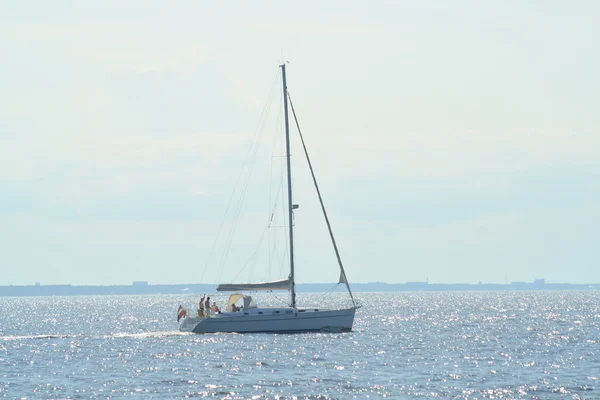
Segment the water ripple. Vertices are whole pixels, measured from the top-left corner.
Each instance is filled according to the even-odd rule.
[[[190,307],[197,302],[197,296],[122,296],[15,298],[0,298],[0,397],[37,399],[56,398],[116,398],[127,397],[167,399],[213,397],[231,399],[301,398],[306,399],[379,398],[493,398],[497,399],[534,398],[599,398],[600,292],[588,292],[370,293],[356,294],[364,306],[357,314],[354,332],[287,335],[257,334],[230,334],[198,335],[176,331],[175,308],[180,303]],[[299,294],[299,301],[320,304],[325,302],[316,294]],[[326,302],[336,304],[344,299],[329,295]]]

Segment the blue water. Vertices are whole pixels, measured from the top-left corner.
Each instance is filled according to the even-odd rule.
[[[0,298],[0,398],[57,399],[120,398],[171,399],[211,397],[233,399],[310,398],[314,399],[379,398],[399,398],[600,399],[600,292],[527,292],[357,293],[364,307],[358,311],[353,332],[285,335],[261,334],[183,334],[178,332],[175,314],[180,301],[189,308],[199,296],[120,296]],[[342,302],[342,295],[299,294],[299,302],[323,305]]]

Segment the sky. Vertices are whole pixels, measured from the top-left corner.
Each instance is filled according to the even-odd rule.
[[[0,2],[0,285],[47,284],[126,284],[140,280],[152,283],[216,283],[286,276],[284,239],[279,240],[273,260],[260,256],[248,267],[271,213],[274,164],[280,170],[281,99],[278,64],[286,60],[288,83],[350,282],[383,282],[500,283],[545,278],[547,282],[600,283],[600,81],[600,4],[596,1],[373,1],[239,2],[235,3],[127,1],[108,0],[100,2]],[[296,278],[301,283],[337,281],[337,266],[295,131],[291,132],[296,212]],[[260,144],[247,195],[236,222],[238,180],[247,152]],[[267,99],[274,99],[266,128],[260,126]],[[267,235],[269,250],[283,229],[275,226]],[[237,226],[227,248],[231,226]]]

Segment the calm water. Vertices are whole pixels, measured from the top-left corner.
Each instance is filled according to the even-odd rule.
[[[284,335],[260,334],[182,334],[177,331],[175,311],[179,303],[190,306],[197,301],[197,296],[131,296],[0,298],[0,398],[56,399],[115,398],[127,397],[165,399],[212,397],[221,398],[311,398],[315,399],[376,398],[453,398],[600,399],[600,292],[464,292],[460,293],[395,293],[357,294],[364,307],[358,311],[353,332],[341,334],[306,334]],[[300,294],[299,302],[327,304],[340,302],[343,295]]]

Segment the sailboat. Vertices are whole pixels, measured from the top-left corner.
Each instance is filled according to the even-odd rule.
[[[222,312],[214,312],[209,308],[199,311],[197,315],[188,315],[181,305],[178,312],[179,331],[199,333],[235,332],[240,333],[291,333],[325,331],[351,331],[356,311],[360,307],[356,302],[350,288],[314,173],[299,126],[298,130],[325,220],[340,269],[339,283],[345,284],[352,303],[351,307],[335,309],[299,307],[296,301],[296,290],[294,256],[294,235],[293,214],[297,206],[293,204],[290,159],[290,140],[288,110],[288,98],[297,125],[297,118],[287,90],[285,64],[280,65],[282,76],[285,134],[287,185],[287,208],[289,243],[289,275],[287,279],[269,282],[256,283],[222,284],[217,287],[218,292],[234,292],[229,297],[226,309]],[[282,291],[288,291],[290,295],[289,305],[284,307],[258,307],[253,297],[245,293],[249,292]]]

